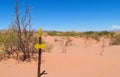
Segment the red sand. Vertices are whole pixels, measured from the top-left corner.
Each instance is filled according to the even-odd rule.
[[[52,47],[51,53],[47,53],[47,52],[42,54],[42,70],[46,70],[48,74],[46,75],[41,76],[44,77],[120,77],[120,46],[108,46],[107,43],[102,57],[101,55],[100,57],[99,53],[101,50],[101,43],[98,43],[92,42],[90,46],[89,43],[90,42],[92,41],[87,41],[88,45],[89,46],[85,47],[84,42],[83,40],[76,38],[72,38],[73,42],[72,41],[73,45],[68,47],[67,48],[67,53],[63,54],[62,51],[62,50],[58,43],[55,43],[54,40],[56,38],[58,39],[59,37],[48,37],[43,39],[47,40],[50,44],[53,44],[53,49]],[[0,62],[0,77],[37,77],[37,62],[30,62],[18,63],[14,60],[10,59],[11,60],[5,61]]]

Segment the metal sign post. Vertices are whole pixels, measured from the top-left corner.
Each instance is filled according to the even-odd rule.
[[[40,72],[41,72],[40,68],[41,70],[41,55],[42,51],[41,53],[41,48],[39,48],[38,57],[38,77],[41,77]],[[41,44],[41,35],[39,38],[39,44]]]
[[[38,33],[39,33],[39,44],[36,44],[35,47],[37,49],[39,49],[38,54],[38,77],[41,77],[41,75],[46,74],[47,74],[44,70],[41,74],[41,60],[42,48],[43,50],[46,46],[43,44],[42,43],[42,37],[41,39],[42,33],[42,29],[41,27]]]

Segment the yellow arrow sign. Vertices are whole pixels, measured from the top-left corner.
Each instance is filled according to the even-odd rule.
[[[40,37],[41,35],[42,37],[42,28],[40,28],[38,33]]]
[[[34,47],[37,49],[41,48],[39,49],[45,49],[46,47],[46,45],[44,44],[36,44]]]

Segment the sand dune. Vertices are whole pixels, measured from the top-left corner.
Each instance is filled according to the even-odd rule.
[[[62,49],[58,42],[53,41],[57,38],[58,39],[62,39],[58,37],[52,37],[48,36],[47,38],[43,38],[49,43],[53,45],[53,48],[51,49],[51,53],[48,53],[46,52],[42,54],[42,70],[46,70],[48,74],[46,75],[41,76],[44,77],[120,77],[120,46],[108,46],[107,42],[102,56],[99,55],[99,54],[101,50],[101,42],[97,43],[94,41],[93,40],[91,44],[90,42],[92,41],[87,41],[88,45],[89,46],[85,47],[84,42],[84,40],[77,38],[71,38],[72,40],[72,45],[67,47],[66,48],[66,53],[62,53]],[[4,61],[0,62],[0,77],[37,77],[37,62],[27,62],[29,63],[25,62],[17,63],[17,61],[11,59],[7,61]],[[89,45],[90,44],[92,45]]]

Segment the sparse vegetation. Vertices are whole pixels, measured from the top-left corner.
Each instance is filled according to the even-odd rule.
[[[48,32],[47,30],[47,34],[51,36],[58,36],[59,35],[57,31],[50,31]]]
[[[51,36],[79,36],[81,35],[77,32],[72,32],[74,31],[68,32],[62,32],[54,31],[50,31],[46,33]]]
[[[105,31],[97,32],[93,31],[81,32],[72,32],[74,31],[68,32],[63,32],[51,31],[47,31],[47,34],[51,36],[72,36],[83,37],[88,39],[91,38],[95,40],[99,41],[101,37],[106,36],[108,38],[114,37],[112,36],[116,33],[112,32]]]
[[[12,28],[11,28],[7,30],[0,31],[0,59],[4,59],[12,57],[13,58],[20,60],[28,60],[29,62],[30,58],[37,59],[37,56],[35,54],[37,53],[35,49],[34,50],[34,46],[38,41],[38,36],[37,36],[35,31],[32,31],[28,30],[24,27],[23,29],[21,28],[14,29],[16,27]],[[98,32],[91,31],[85,32],[62,32],[52,31],[54,32],[50,31],[51,32],[47,31],[47,35],[54,36],[59,36],[64,38],[61,40],[57,39],[53,40],[56,42],[60,42],[63,53],[66,53],[66,48],[72,44],[72,42],[71,38],[68,38],[72,36],[73,37],[78,37],[82,38],[83,37],[85,41],[86,42],[84,42],[87,47],[87,42],[90,38],[91,39],[95,40],[99,42],[99,41],[103,41],[103,44],[101,46],[102,50],[100,51],[100,55],[102,55],[104,51],[105,45],[105,39],[109,39],[111,40],[110,45],[120,45],[120,33],[114,32],[110,32],[106,31]],[[53,45],[46,43],[47,47],[45,50],[45,51],[50,52],[53,47]],[[101,40],[101,38],[104,38],[104,40]]]

